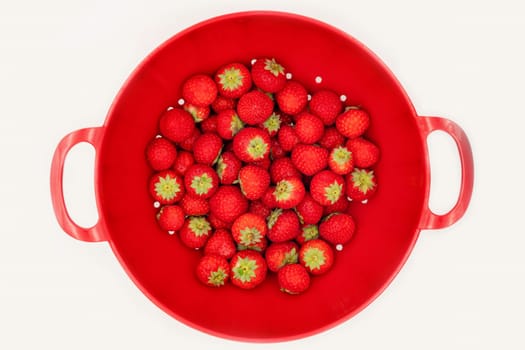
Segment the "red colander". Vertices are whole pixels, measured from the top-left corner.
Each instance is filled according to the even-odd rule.
[[[401,85],[380,60],[363,45],[342,31],[316,20],[292,14],[275,12],[244,12],[213,18],[186,29],[164,43],[145,59],[133,73],[116,97],[103,126],[77,130],[67,135],[60,141],[53,157],[51,171],[51,194],[56,217],[62,228],[74,238],[89,242],[107,241],[129,276],[147,297],[163,310],[185,324],[216,336],[246,341],[284,341],[312,335],[349,319],[376,298],[396,275],[409,255],[421,229],[436,229],[451,225],[464,214],[471,196],[473,184],[473,160],[470,146],[463,129],[444,117],[419,117]],[[182,82],[190,75],[203,72],[210,74],[227,62],[248,62],[256,57],[274,57],[292,72],[293,78],[305,84],[309,91],[328,88],[347,96],[347,104],[359,104],[371,114],[372,124],[367,135],[382,149],[381,159],[375,170],[380,185],[374,198],[366,204],[354,203],[351,211],[359,227],[352,241],[336,254],[336,261],[330,273],[317,277],[305,294],[292,296],[278,291],[274,275],[254,290],[246,291],[230,285],[217,289],[204,286],[195,277],[194,268],[200,255],[182,245],[177,236],[170,236],[160,230],[155,220],[156,210],[146,187],[151,173],[144,156],[146,146],[158,129],[158,118],[167,107],[176,105],[181,93]],[[95,184],[99,221],[91,228],[79,227],[70,217],[64,202],[62,180],[64,162],[69,149],[81,142],[88,142],[96,148]],[[428,208],[430,175],[426,138],[433,130],[441,130],[449,134],[457,144],[462,174],[459,197],[454,207],[444,215],[436,215]]]

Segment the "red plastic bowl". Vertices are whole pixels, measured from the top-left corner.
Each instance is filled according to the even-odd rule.
[[[125,270],[143,293],[162,309],[185,324],[216,336],[247,341],[283,341],[312,335],[346,320],[369,304],[389,283],[400,269],[411,251],[421,229],[436,229],[451,225],[463,215],[470,199],[473,185],[473,163],[470,145],[464,132],[453,122],[443,118],[418,116],[400,84],[380,60],[358,41],[338,29],[312,19],[291,14],[274,12],[246,12],[217,17],[198,24],[174,36],[153,52],[134,72],[115,99],[103,126],[78,130],[64,137],[56,149],[51,168],[51,194],[56,216],[64,231],[77,239],[90,242],[107,241]],[[272,280],[249,292],[230,285],[217,290],[201,285],[193,274],[199,254],[182,246],[177,237],[162,233],[155,222],[155,209],[146,187],[150,173],[144,154],[147,143],[157,132],[158,117],[168,106],[176,104],[181,95],[180,86],[184,79],[196,72],[212,72],[224,63],[236,61],[247,62],[259,56],[275,57],[292,71],[294,78],[305,83],[311,92],[325,86],[347,95],[349,102],[359,103],[372,115],[373,122],[368,136],[382,149],[382,159],[375,170],[381,186],[369,204],[354,204],[353,211],[358,227],[356,236],[337,257],[332,272],[318,277],[304,295],[292,296],[280,292]],[[96,150],[95,173],[96,196],[100,219],[93,228],[81,228],[71,220],[64,203],[62,183],[64,161],[69,149],[79,142],[89,142]],[[428,207],[430,175],[426,136],[435,129],[449,133],[457,144],[462,168],[461,190],[456,205],[446,215],[435,215]],[[320,85],[314,81],[317,76],[323,77]]]

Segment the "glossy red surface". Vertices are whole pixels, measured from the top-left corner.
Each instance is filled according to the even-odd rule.
[[[403,265],[422,229],[441,228],[452,224],[462,216],[467,207],[472,190],[473,172],[472,154],[465,134],[456,124],[447,119],[418,117],[409,99],[395,77],[366,47],[348,35],[330,26],[312,19],[290,14],[271,12],[245,12],[211,19],[181,32],[156,49],[133,73],[116,98],[102,127],[78,130],[66,136],[58,146],[52,163],[51,188],[53,203],[57,218],[63,229],[75,238],[87,241],[108,241],[123,267],[140,289],[158,306],[177,319],[202,331],[226,338],[248,341],[283,341],[312,335],[346,320],[370,303],[388,284]],[[155,209],[147,189],[150,170],[144,158],[146,144],[157,131],[159,114],[181,97],[181,84],[187,76],[197,72],[211,73],[226,62],[247,62],[259,56],[274,56],[293,73],[293,78],[305,83],[311,92],[326,87],[345,94],[348,103],[362,105],[373,118],[368,135],[381,149],[381,159],[376,168],[379,188],[374,198],[366,204],[352,203],[352,209],[357,225],[355,237],[336,257],[333,269],[329,274],[313,277],[310,289],[302,295],[293,296],[280,292],[274,275],[255,290],[245,291],[230,285],[220,289],[209,288],[199,283],[193,272],[200,254],[183,246],[176,235],[170,236],[160,230],[155,220]],[[64,160],[70,147],[83,140],[92,143],[96,150],[95,178],[97,202],[100,220],[95,227],[86,229],[75,224],[68,215],[62,192],[62,175]],[[456,206],[446,215],[434,215],[428,208],[430,178],[426,137],[435,128],[450,133],[458,145],[462,169],[461,192]],[[323,77],[320,85],[315,82],[316,76]]]

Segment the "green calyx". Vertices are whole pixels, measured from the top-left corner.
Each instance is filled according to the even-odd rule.
[[[230,125],[230,129],[232,133],[232,137],[233,136],[239,132],[244,126],[244,124],[240,119],[236,113],[234,115],[233,113],[232,119]]]
[[[325,187],[325,198],[332,204],[333,204],[338,201],[342,194],[343,189],[343,185],[338,183],[339,182],[335,181],[333,183]]]
[[[285,180],[280,180],[277,184],[274,191],[274,196],[277,201],[281,201],[289,199],[294,189],[294,187],[289,181]]]
[[[208,283],[214,286],[220,286],[224,285],[225,282],[228,277],[228,275],[225,270],[219,267],[216,271],[214,271],[210,272],[208,279]]]
[[[245,258],[239,257],[235,265],[232,269],[234,277],[242,282],[248,282],[252,280],[256,275],[255,271],[258,267],[256,261],[248,257]]]
[[[243,245],[249,246],[260,242],[262,238],[261,232],[257,229],[253,227],[247,227],[245,228],[240,230],[240,243]]]
[[[310,240],[315,239],[319,237],[319,231],[317,225],[308,225],[302,228],[302,237],[304,238],[305,242]]]
[[[201,175],[193,177],[193,178],[190,185],[197,195],[201,195],[205,194],[209,192],[209,190],[213,188],[213,182],[212,177],[205,173]]]
[[[232,68],[225,69],[223,73],[218,75],[220,85],[226,90],[232,91],[237,89],[243,85],[243,76],[240,70],[236,68],[232,67]]]
[[[267,225],[270,230],[273,226],[274,226],[278,219],[281,214],[282,214],[283,210],[279,208],[278,209],[274,209],[270,214],[267,219]]]
[[[289,264],[297,263],[298,261],[298,254],[296,248],[292,248],[289,252],[285,253],[285,255],[283,261],[283,266]]]
[[[263,123],[264,128],[271,134],[276,132],[280,129],[281,121],[279,114],[275,113],[270,114],[272,115]]]
[[[266,59],[265,61],[265,65],[264,69],[270,72],[275,76],[277,77],[280,74],[284,74],[284,67],[277,63],[275,59],[274,58],[272,59]]]
[[[362,192],[366,194],[368,191],[374,188],[376,184],[375,185],[374,175],[373,171],[369,171],[362,169],[356,169],[351,173],[353,186],[358,188]]]
[[[170,200],[176,197],[177,193],[181,192],[181,187],[176,178],[169,175],[164,176],[166,177],[159,177],[159,180],[155,184],[155,193],[161,198],[165,200]]]
[[[190,220],[189,225],[189,229],[198,237],[210,234],[211,230],[211,226],[210,224],[205,217],[192,217],[188,220]]]
[[[339,165],[344,165],[348,163],[351,160],[352,154],[346,147],[340,146],[335,148],[334,148],[332,152],[332,159]]]
[[[196,106],[190,105],[189,106],[185,105],[184,108],[188,113],[190,113],[196,123],[198,123],[202,121],[203,119],[199,116],[199,112]]]
[[[269,145],[260,137],[257,136],[250,140],[250,141],[247,148],[247,151],[254,160],[262,159],[267,153],[269,149]]]
[[[311,270],[319,269],[325,264],[326,260],[325,256],[322,250],[314,247],[312,247],[305,251],[304,256],[303,258],[306,266]]]

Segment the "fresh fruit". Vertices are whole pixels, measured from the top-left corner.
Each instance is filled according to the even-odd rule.
[[[279,130],[281,125],[281,119],[280,114],[273,112],[260,126],[267,131],[270,136],[271,137],[275,136]]]
[[[244,126],[243,122],[239,118],[235,110],[231,109],[221,111],[218,115],[217,120],[217,132],[220,137],[225,140],[231,140]]]
[[[278,283],[281,291],[290,294],[299,294],[305,292],[309,288],[310,284],[310,276],[306,268],[301,265],[297,263],[295,264],[290,264],[285,266],[278,271]]]
[[[184,183],[187,193],[197,197],[205,198],[209,198],[216,192],[218,188],[219,180],[217,175],[215,171],[210,166],[202,164],[193,164],[187,171],[184,177]]]
[[[334,260],[334,252],[328,243],[320,239],[314,239],[306,242],[301,246],[299,253],[299,260],[301,265],[305,267],[308,272],[314,275],[320,275],[328,271],[332,267]]]
[[[266,237],[263,237],[260,241],[254,244],[246,246],[246,245],[241,244],[237,244],[237,251],[248,250],[253,250],[261,253],[265,251],[268,245],[268,241]]]
[[[295,115],[303,111],[307,104],[308,100],[308,93],[303,85],[295,81],[287,81],[284,86],[276,95],[276,100],[279,107],[281,111],[287,114]]]
[[[283,125],[279,130],[278,135],[278,140],[281,147],[285,152],[290,152],[299,143],[299,139],[294,128],[291,126],[287,125]]]
[[[264,93],[258,90],[253,90],[241,96],[237,104],[237,112],[240,119],[246,124],[255,125],[262,123],[270,117],[273,111],[274,104],[271,98]]]
[[[286,155],[286,153],[282,148],[277,138],[273,138],[271,141],[270,157],[273,161],[274,160],[285,157]]]
[[[193,145],[196,140],[201,134],[201,133],[198,128],[194,128],[193,132],[186,138],[178,143],[178,146],[187,151],[192,151]]]
[[[346,144],[346,146],[352,153],[354,161],[354,166],[361,168],[369,168],[375,165],[378,161],[380,152],[378,147],[372,142],[361,137],[353,139],[349,139]]]
[[[353,158],[352,154],[345,146],[339,146],[332,149],[329,155],[328,162],[329,168],[335,173],[340,175],[344,175],[350,173],[353,169]]]
[[[177,172],[179,175],[184,176],[184,175],[189,168],[190,166],[194,164],[194,161],[193,154],[189,152],[185,151],[179,151],[177,157],[173,165],[173,170]]]
[[[217,98],[215,99],[211,105],[212,110],[216,113],[219,113],[224,110],[231,109],[235,109],[236,104],[236,100],[230,98],[226,98],[222,96],[217,96]]]
[[[214,115],[204,120],[200,123],[200,128],[203,133],[217,133],[217,121],[218,119],[216,115]]]
[[[199,163],[211,166],[216,162],[220,154],[221,150],[223,146],[223,143],[220,137],[213,133],[204,133],[197,138],[193,146],[193,153],[195,161]]]
[[[268,157],[270,149],[270,138],[267,132],[261,129],[253,127],[246,127],[238,132],[233,139],[233,150],[235,154],[241,161],[250,162],[258,161]]]
[[[218,91],[217,86],[211,77],[203,74],[199,74],[193,76],[189,78],[183,83],[182,88],[182,96],[185,101],[186,102],[196,106],[206,106],[210,105],[215,99],[217,95]]]
[[[188,193],[180,200],[180,205],[186,215],[193,216],[200,216],[208,214],[209,210],[209,204],[207,200],[201,197],[197,197]]]
[[[239,98],[251,89],[252,81],[248,68],[240,63],[231,63],[220,68],[215,75],[215,80],[220,95],[227,98]]]
[[[305,195],[306,191],[303,183],[301,179],[296,177],[289,177],[281,180],[277,183],[273,192],[273,196],[277,207],[283,209],[287,209],[292,208],[299,204],[303,199]]]
[[[352,200],[361,201],[365,200],[371,197],[376,191],[377,187],[376,178],[373,170],[370,170],[355,168],[354,171],[346,176],[346,193]]]
[[[146,158],[150,167],[154,170],[159,171],[168,169],[172,166],[175,161],[177,157],[177,151],[175,146],[170,141],[165,138],[154,138],[148,145],[146,149]]]
[[[350,202],[344,194],[339,197],[339,198],[335,203],[324,206],[323,216],[327,216],[334,213],[342,212],[346,212],[348,209]]]
[[[321,238],[334,245],[341,244],[345,244],[349,242],[353,236],[355,229],[355,223],[353,219],[350,215],[343,213],[335,213],[328,216],[319,226],[319,234]]]
[[[322,120],[316,116],[310,113],[306,112],[301,112],[296,118],[295,131],[301,143],[308,144],[313,144],[319,141],[322,137],[324,133],[324,125]]]
[[[185,220],[183,225],[179,232],[179,236],[183,244],[190,248],[197,249],[204,247],[205,244],[212,231],[211,225],[205,216],[190,216]]]
[[[345,140],[344,136],[340,134],[338,130],[334,127],[328,127],[324,129],[324,134],[319,142],[319,145],[329,150],[339,146],[344,145],[345,141]]]
[[[236,242],[245,246],[252,246],[258,243],[266,236],[268,228],[267,228],[265,220],[259,216],[251,213],[245,213],[240,216],[233,222],[232,229],[232,234],[233,238]]]
[[[261,217],[265,219],[270,215],[271,211],[271,209],[266,206],[261,200],[254,200],[256,201],[251,201],[249,207],[248,212],[252,213]]]
[[[224,221],[218,218],[212,213],[210,212],[207,216],[208,220],[214,229],[226,229],[230,230],[231,228],[232,223]]]
[[[185,192],[183,183],[181,178],[174,171],[166,170],[157,173],[152,176],[150,180],[149,190],[153,198],[161,204],[171,204],[176,202],[181,199]]]
[[[267,58],[259,58],[253,65],[251,71],[253,82],[257,87],[264,91],[268,92],[273,93],[277,92],[283,88],[286,82],[285,70],[283,66],[276,62],[274,58],[271,59]]]
[[[166,205],[161,207],[157,215],[158,223],[162,230],[169,231],[177,231],[181,228],[184,223],[184,219],[185,217],[183,209],[179,206],[175,205]]]
[[[247,199],[252,200],[256,200],[262,197],[265,192],[268,188],[270,184],[270,176],[267,170],[261,167],[254,165],[246,165],[240,169],[239,174],[239,182],[241,190],[243,194]]]
[[[159,120],[159,129],[161,134],[165,137],[174,142],[180,142],[185,140],[191,137],[194,133],[196,129],[195,124],[193,118],[190,113],[187,112],[180,108],[174,108],[164,112],[161,116]]]
[[[332,91],[328,90],[320,90],[312,95],[311,102],[310,100],[309,107],[310,111],[321,119],[325,125],[329,125],[333,124],[338,116],[342,109],[342,103],[339,96]]]
[[[369,126],[370,122],[370,118],[367,112],[361,109],[355,108],[348,108],[345,112],[338,116],[335,123],[338,131],[343,135],[348,138],[356,138],[361,136],[365,133]]]
[[[208,106],[197,106],[190,103],[186,103],[183,105],[183,109],[189,113],[190,113],[196,123],[199,123],[205,120],[209,117],[210,113],[210,107]]]
[[[295,210],[298,215],[301,222],[305,224],[317,224],[321,219],[323,215],[323,206],[313,199],[309,193],[306,193],[302,201],[296,206]]]
[[[344,181],[343,177],[333,172],[328,170],[324,170],[316,174],[312,179],[310,185],[310,193],[313,199],[317,201],[321,205],[325,206],[336,203],[340,197],[344,195],[345,191]]]
[[[229,278],[231,272],[229,264],[227,260],[223,257],[216,255],[204,255],[199,261],[196,268],[196,274],[198,279],[204,284],[211,287],[219,287],[225,285]]]
[[[265,255],[266,262],[269,270],[273,272],[276,272],[284,266],[288,264],[293,264],[298,262],[298,254],[299,250],[297,244],[291,241],[282,242],[274,243],[270,244],[266,250]]]
[[[251,289],[262,283],[266,277],[267,269],[266,262],[260,253],[252,250],[244,250],[236,253],[231,260],[230,264],[231,272],[231,281],[233,285],[245,289]]]
[[[283,210],[279,208],[272,211],[270,215],[267,220],[268,228],[268,232],[267,237],[273,242],[283,242],[295,239],[299,235],[300,231],[300,225],[299,220],[296,214],[293,210]]]
[[[247,211],[248,207],[248,201],[242,194],[238,186],[225,185],[220,187],[214,195],[209,199],[210,213],[220,220],[227,222],[232,222],[239,216]]]
[[[236,252],[236,246],[233,240],[231,233],[226,229],[216,229],[214,233],[210,236],[205,245],[204,250],[204,255],[217,255],[221,256],[226,259],[231,259]]]
[[[301,228],[301,233],[296,237],[296,241],[301,245],[302,245],[306,242],[311,240],[316,239],[319,237],[319,230],[317,225],[311,224],[306,224],[308,225],[303,225]]]
[[[328,151],[321,147],[315,145],[311,145],[299,144],[292,150],[291,157],[293,163],[296,168],[302,173],[306,175],[311,176],[326,168],[328,161]]]
[[[282,157],[284,158],[275,159],[272,163],[269,170],[270,172],[271,181],[274,183],[277,183],[283,179],[293,177],[301,179],[301,174],[295,167],[292,162],[290,158],[286,157]]]
[[[237,181],[239,172],[241,167],[241,161],[237,158],[233,152],[223,152],[218,159],[216,168],[218,176],[222,185],[230,185]]]

